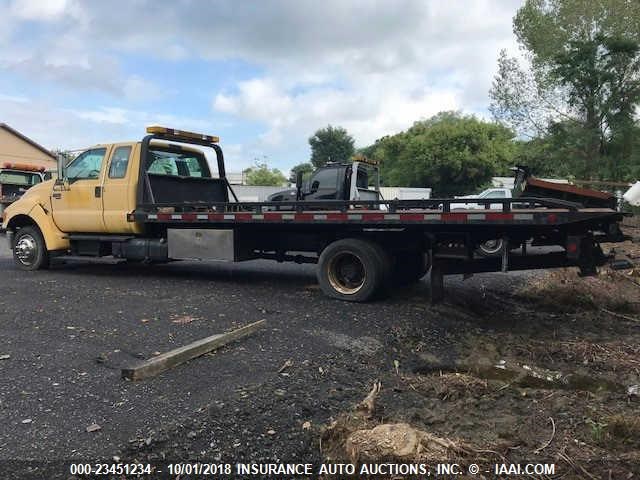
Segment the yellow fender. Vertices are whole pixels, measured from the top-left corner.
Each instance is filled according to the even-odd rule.
[[[16,202],[7,209],[5,220],[5,225],[8,230],[14,230],[19,227],[29,223],[35,223],[42,233],[48,251],[59,250],[66,250],[70,248],[70,243],[66,234],[58,229],[53,220],[51,214],[51,209],[44,206],[39,203],[35,204],[28,202]]]

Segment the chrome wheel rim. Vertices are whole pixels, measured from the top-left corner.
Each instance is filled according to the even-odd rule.
[[[479,245],[480,249],[487,254],[493,254],[497,253],[502,250],[503,244],[503,239],[492,239],[494,240],[489,240]]]
[[[30,266],[34,264],[37,254],[37,243],[34,237],[29,234],[25,234],[19,238],[14,247],[14,250],[16,257],[20,262],[22,264],[26,266]]]
[[[334,256],[330,261],[328,265],[328,279],[333,289],[344,295],[351,295],[355,294],[363,288],[365,282],[366,274],[365,268],[363,263],[357,255],[348,252],[344,252]]]

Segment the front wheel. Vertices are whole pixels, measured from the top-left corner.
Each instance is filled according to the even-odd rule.
[[[44,240],[41,233],[37,227],[30,226],[26,226],[19,229],[15,235],[13,245],[13,257],[16,264],[20,269],[30,271],[49,268],[49,257]]]
[[[382,248],[372,242],[359,239],[342,239],[334,242],[327,246],[322,252],[319,259],[317,276],[321,288],[326,295],[337,299],[355,302],[364,302],[374,297],[385,284],[388,276],[389,263],[386,259],[386,255]]]

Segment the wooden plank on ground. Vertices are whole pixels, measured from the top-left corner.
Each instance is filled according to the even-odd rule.
[[[123,378],[135,381],[140,380],[154,376],[162,372],[212,351],[230,343],[245,337],[255,332],[266,324],[266,320],[261,320],[227,333],[213,335],[146,360],[133,367],[123,368],[121,372]]]

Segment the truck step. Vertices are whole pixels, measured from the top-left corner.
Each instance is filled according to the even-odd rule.
[[[63,255],[65,256],[56,257],[57,260],[64,262],[78,262],[96,264],[105,264],[112,265],[124,263],[127,261],[126,259],[110,257],[97,257],[85,256],[67,255]]]
[[[115,242],[124,242],[136,237],[129,235],[102,235],[80,234],[69,234],[68,239],[72,241],[92,241]]]

